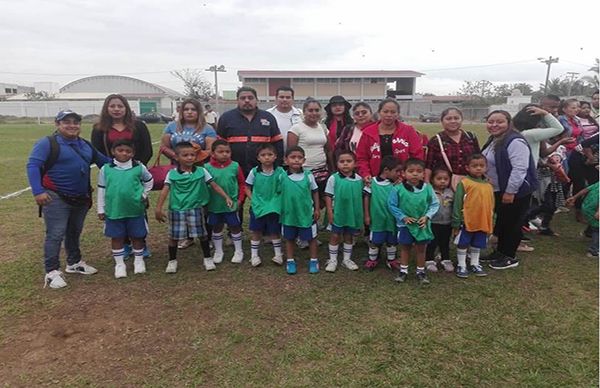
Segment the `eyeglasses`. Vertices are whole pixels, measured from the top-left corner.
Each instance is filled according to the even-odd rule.
[[[367,111],[369,110],[362,110],[358,111],[354,111],[353,114],[357,116],[366,115],[371,112]]]

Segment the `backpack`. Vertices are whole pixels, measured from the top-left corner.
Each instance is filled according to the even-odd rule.
[[[60,146],[56,138],[56,132],[52,135],[47,136],[50,146],[50,151],[49,156],[44,163],[41,173],[42,178],[50,168],[51,169],[57,161],[59,157],[60,153]],[[83,140],[92,150],[92,160],[97,159],[98,152],[92,144],[88,141],[82,138],[79,139]]]

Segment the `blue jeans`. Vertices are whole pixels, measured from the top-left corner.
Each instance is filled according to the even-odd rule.
[[[67,264],[71,265],[75,264],[81,260],[80,243],[80,235],[83,228],[85,218],[89,209],[87,204],[79,206],[69,205],[59,197],[57,193],[48,190],[48,193],[52,199],[50,203],[42,208],[43,215],[46,226],[46,234],[44,246],[44,261],[46,273],[60,269],[59,256],[62,242],[64,241],[65,250],[67,254]]]
[[[598,255],[599,251],[599,228],[595,227],[590,227],[592,234],[592,241],[588,249],[588,252],[594,255]]]

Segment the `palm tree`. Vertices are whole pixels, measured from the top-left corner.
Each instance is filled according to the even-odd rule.
[[[600,84],[599,80],[600,66],[600,59],[595,57],[595,61],[593,65],[588,70],[588,71],[593,73],[594,74],[586,75],[581,77],[580,80],[584,82],[596,90],[599,89]]]

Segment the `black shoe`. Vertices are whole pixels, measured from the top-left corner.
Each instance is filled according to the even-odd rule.
[[[416,275],[417,281],[419,285],[426,285],[430,284],[430,282],[425,272],[417,272]]]
[[[538,234],[541,235],[546,236],[557,237],[558,235],[552,229],[548,228],[540,228]]]
[[[492,269],[501,270],[505,269],[514,268],[518,266],[519,264],[519,260],[505,256],[505,257],[498,259],[492,261],[489,265]]]
[[[396,282],[403,283],[406,281],[408,274],[405,272],[399,272],[399,276],[394,279]]]
[[[480,261],[492,261],[503,258],[503,257],[504,256],[497,251],[495,250],[490,253],[490,254],[480,257]]]

